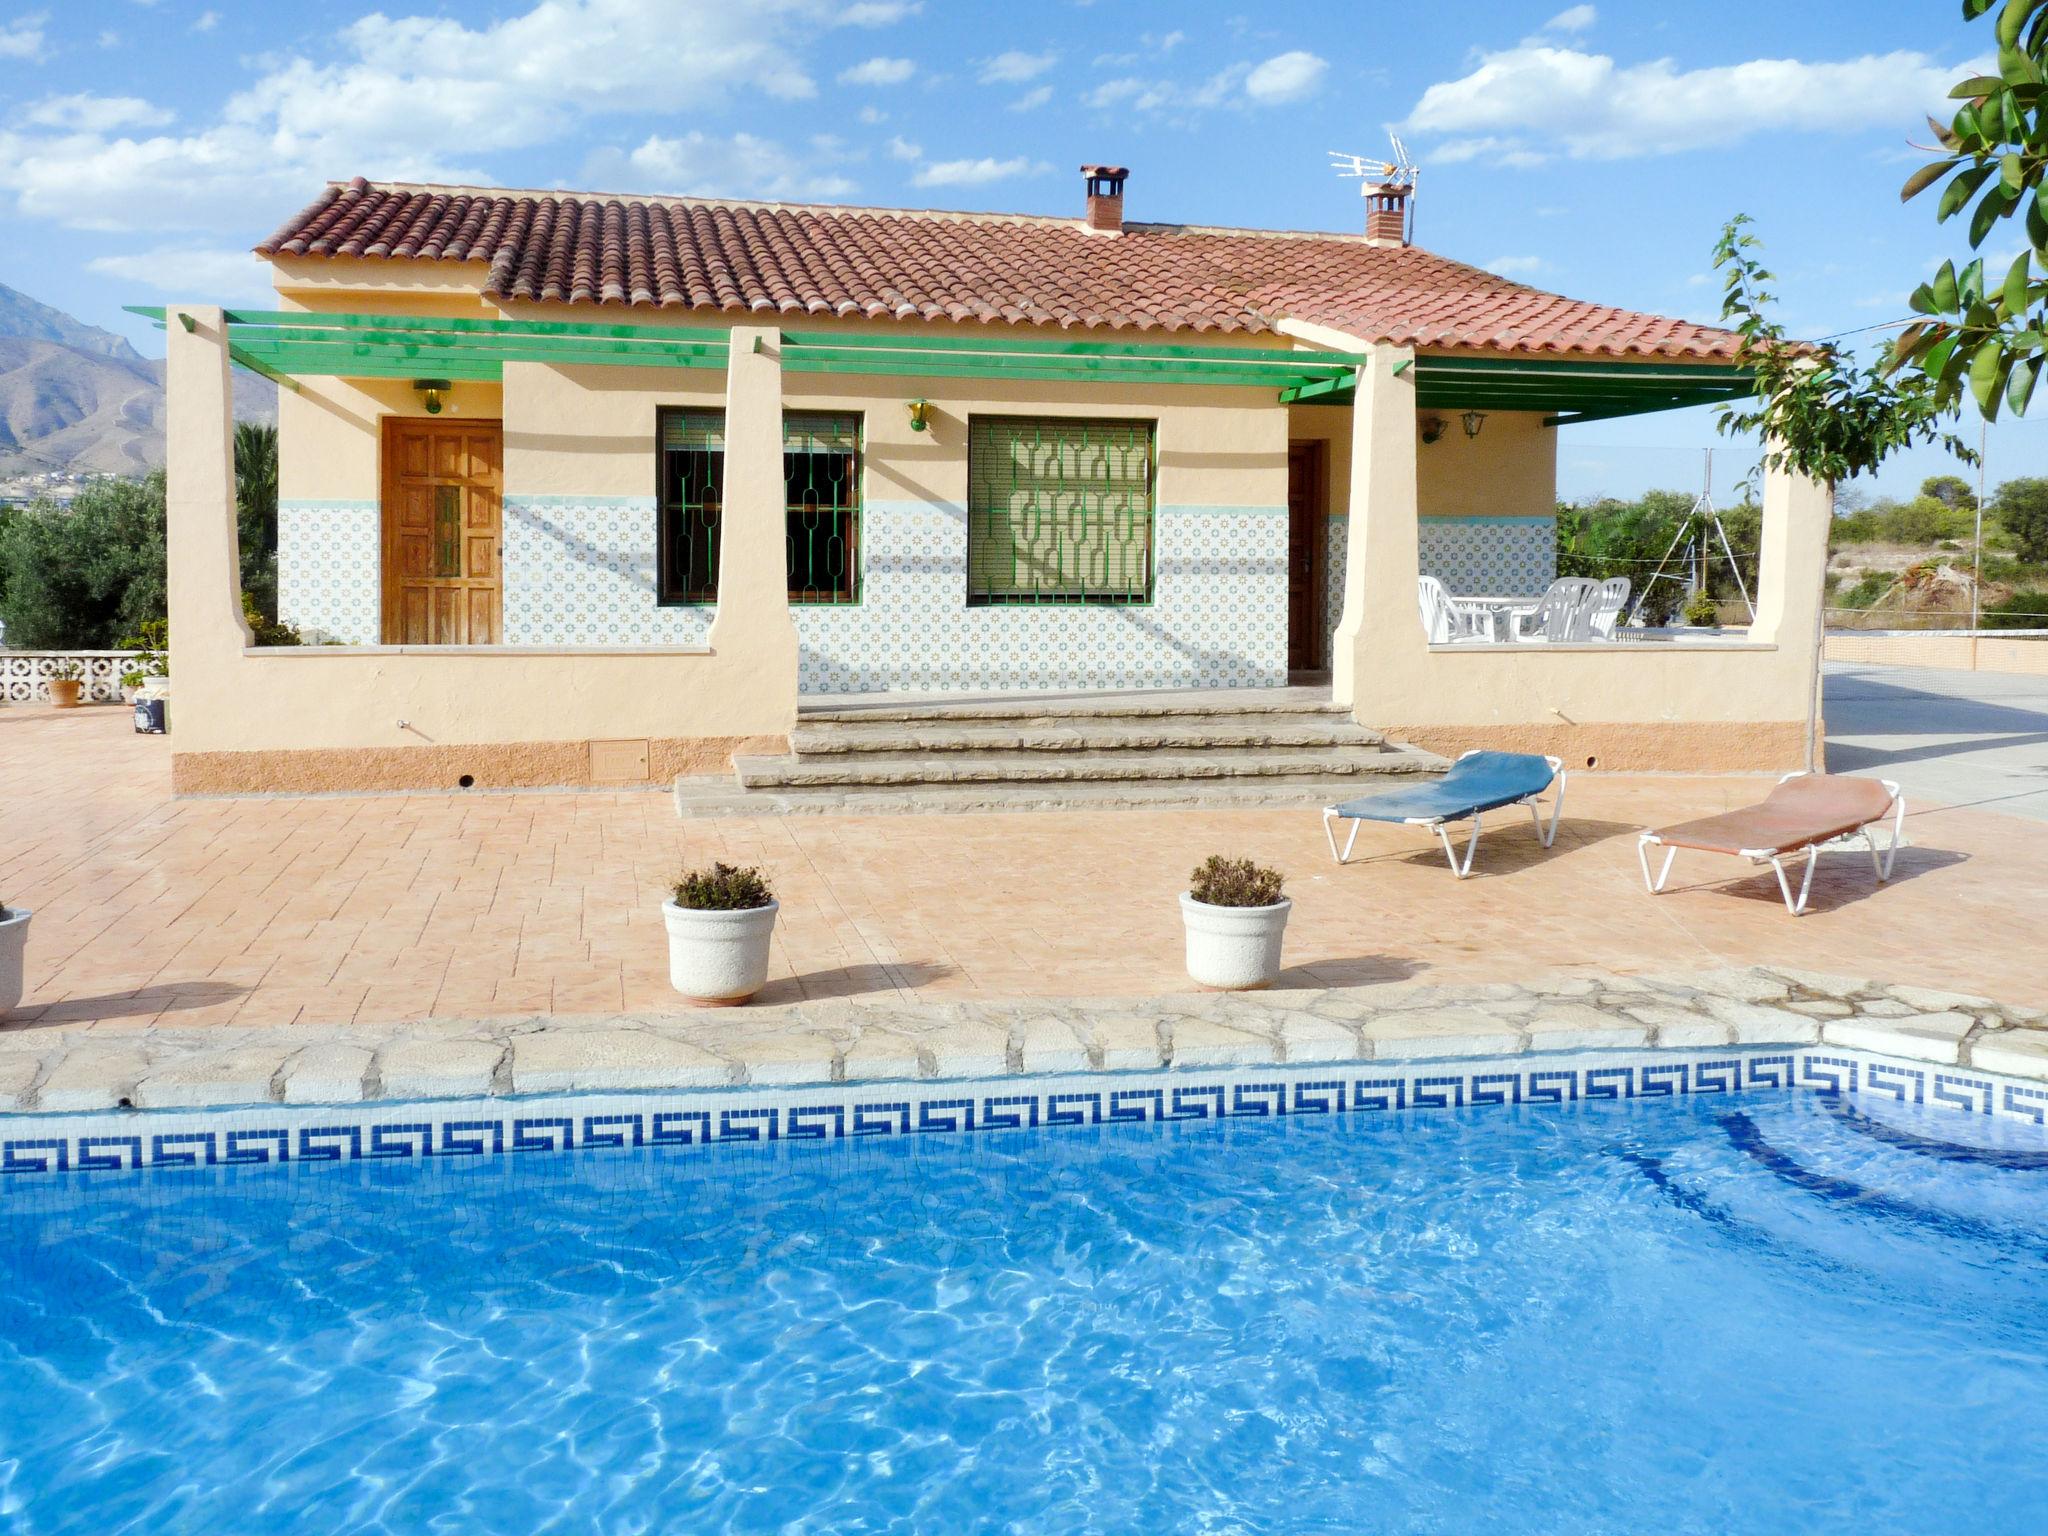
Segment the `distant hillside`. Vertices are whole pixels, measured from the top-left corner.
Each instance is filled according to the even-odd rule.
[[[130,475],[143,473],[163,463],[164,399],[162,362],[143,358],[127,341],[0,285],[0,474],[53,470]],[[270,381],[237,370],[233,379],[238,419],[275,421],[277,388]]]

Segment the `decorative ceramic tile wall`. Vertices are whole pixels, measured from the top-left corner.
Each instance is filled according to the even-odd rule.
[[[1275,686],[1286,683],[1286,508],[1161,506],[1155,522],[1155,601],[1144,606],[966,606],[966,510],[958,504],[871,501],[863,511],[864,566],[861,604],[842,607],[797,607],[794,612],[800,643],[799,686],[804,693]]]
[[[381,513],[375,500],[291,500],[278,502],[278,579],[280,620],[298,627],[306,641],[360,645],[377,644],[381,638]]]
[[[715,613],[714,606],[664,607],[657,605],[656,505],[652,497],[536,496],[513,494],[504,503],[504,643],[515,645],[699,645],[706,641]]]
[[[1334,658],[1334,636],[1343,612],[1348,555],[1349,519],[1344,514],[1329,517],[1325,555],[1325,619],[1326,635],[1325,658]]]
[[[876,1083],[291,1108],[275,1106],[0,1118],[0,1191],[24,1177],[131,1173],[137,1170],[495,1157],[664,1147],[682,1153],[720,1144],[802,1143],[1071,1129],[1534,1106],[1562,1109],[1578,1103],[1806,1091],[1949,1111],[2029,1137],[2048,1127],[2048,1087],[1974,1072],[1818,1048],[1767,1048],[1601,1052],[1427,1062],[1343,1063],[969,1081]]]
[[[1492,517],[1452,516],[1419,519],[1420,573],[1437,577],[1452,594],[1479,596],[1517,596],[1541,593],[1555,576],[1555,529],[1553,517]]]

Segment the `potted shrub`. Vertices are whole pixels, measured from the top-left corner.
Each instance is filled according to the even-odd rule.
[[[1278,977],[1284,931],[1293,903],[1281,893],[1285,878],[1277,871],[1256,865],[1249,859],[1227,859],[1213,854],[1192,873],[1191,889],[1180,897],[1186,933],[1186,964],[1190,977],[1204,987],[1221,990],[1247,990],[1269,986]]]
[[[1698,628],[1717,628],[1719,624],[1719,608],[1714,599],[1705,591],[1692,593],[1684,606],[1682,616],[1686,624]]]
[[[771,939],[779,907],[758,868],[736,868],[719,861],[711,869],[686,871],[662,907],[669,941],[671,982],[677,992],[700,1005],[729,1005],[745,1002],[765,984]]]
[[[24,989],[24,951],[31,912],[27,909],[17,908],[10,909],[0,903],[0,1016],[4,1016],[18,1004]]]
[[[52,666],[48,678],[49,697],[54,707],[61,709],[80,707],[84,672],[76,661],[64,660]]]

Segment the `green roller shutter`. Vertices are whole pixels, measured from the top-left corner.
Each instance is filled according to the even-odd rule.
[[[968,600],[977,604],[1089,603],[1144,603],[1153,597],[1154,425],[1147,421],[1049,418],[977,417],[970,420]]]

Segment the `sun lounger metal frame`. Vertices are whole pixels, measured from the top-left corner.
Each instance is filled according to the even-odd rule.
[[[1786,907],[1792,916],[1802,916],[1807,906],[1818,855],[1823,846],[1845,842],[1849,837],[1860,836],[1869,852],[1879,884],[1888,882],[1902,837],[1905,802],[1897,781],[1878,780],[1892,798],[1887,810],[1855,831],[1830,838],[1772,849],[1741,849],[1729,856],[1746,858],[1757,864],[1769,863],[1776,876]],[[1639,836],[1638,855],[1646,887],[1651,895],[1662,894],[1680,845],[1666,844],[1658,831],[1645,831]],[[1792,892],[1784,861],[1803,851],[1808,856],[1796,899]],[[1872,829],[1887,819],[1892,823],[1888,845],[1880,852]],[[1648,850],[1654,845],[1666,848],[1661,870],[1652,878]],[[1809,775],[1803,770],[1781,776],[1778,785]]]
[[[1544,848],[1552,848],[1561,815],[1567,776],[1561,758],[1543,754],[1553,774],[1549,784],[1508,801],[1432,817],[1401,818],[1396,824],[1429,828],[1436,833],[1455,877],[1465,879],[1471,871],[1485,811],[1525,804],[1530,809],[1534,826]],[[1341,866],[1348,862],[1361,822],[1369,817],[1343,817],[1338,805],[1323,808],[1325,835],[1334,859]],[[1473,822],[1462,863],[1446,830],[1446,823],[1468,818]],[[1341,854],[1336,845],[1333,823],[1339,819],[1349,819],[1354,822]],[[1555,795],[1547,825],[1538,802],[1541,796],[1554,789]],[[1485,749],[1470,749],[1459,756],[1459,763]]]

